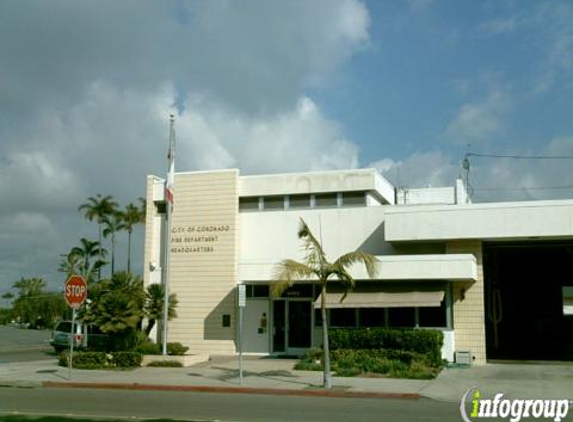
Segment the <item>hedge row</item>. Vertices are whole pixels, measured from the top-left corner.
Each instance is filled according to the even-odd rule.
[[[99,352],[74,352],[72,366],[78,369],[99,369],[122,368],[129,368],[140,367],[143,357],[141,353],[133,352],[115,352],[111,353]],[[64,352],[59,355],[58,361],[60,366],[68,366],[69,358],[69,352]]]
[[[432,361],[441,359],[441,350],[443,343],[443,333],[438,330],[416,329],[369,328],[355,328],[353,329],[331,329],[329,332],[329,341],[331,350],[344,349],[382,349],[412,352],[427,355]]]
[[[135,351],[143,354],[152,355],[160,355],[162,351],[161,345],[155,343],[151,341],[146,341],[138,346]],[[189,349],[189,347],[183,345],[179,342],[168,342],[166,347],[168,355],[176,356],[180,356],[184,355]]]

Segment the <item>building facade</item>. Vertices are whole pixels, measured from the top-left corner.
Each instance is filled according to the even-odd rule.
[[[277,263],[285,259],[301,260],[304,256],[296,232],[302,217],[322,243],[330,260],[355,249],[376,255],[379,261],[377,279],[371,279],[359,265],[350,269],[358,284],[342,303],[335,286],[327,299],[330,327],[389,327],[434,328],[444,331],[443,357],[453,362],[456,352],[462,352],[478,365],[489,359],[573,359],[572,321],[573,293],[573,200],[471,204],[461,181],[451,188],[396,189],[374,169],[254,176],[241,176],[237,170],[177,173],[175,177],[175,200],[172,218],[170,254],[170,289],[178,298],[177,318],[169,323],[168,340],[186,344],[192,353],[229,354],[237,352],[237,285],[246,284],[246,306],[244,310],[244,352],[262,354],[297,354],[322,342],[318,290],[311,280],[301,280],[277,299],[269,293]],[[165,236],[164,180],[150,175],[147,180],[147,205],[144,274],[145,284],[162,282]]]

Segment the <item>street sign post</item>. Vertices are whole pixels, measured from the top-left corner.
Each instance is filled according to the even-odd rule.
[[[238,286],[238,296],[239,318],[239,377],[240,385],[243,386],[243,367],[242,363],[243,335],[243,311],[246,304],[246,287],[243,283]]]
[[[76,339],[76,312],[86,300],[88,291],[86,282],[82,276],[78,275],[73,275],[69,277],[64,286],[64,296],[67,303],[72,309],[72,320],[70,336],[70,353],[68,362],[69,366],[69,379],[72,380],[73,345]]]

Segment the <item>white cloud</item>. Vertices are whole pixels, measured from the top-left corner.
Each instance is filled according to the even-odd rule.
[[[572,160],[567,159],[547,160],[539,160],[507,159],[469,156],[470,164],[469,178],[470,184],[474,189],[473,202],[481,202],[570,198],[573,193],[573,174],[570,170]],[[441,151],[433,152],[418,152],[398,162],[387,158],[370,164],[369,166],[376,168],[395,186],[417,187],[434,186],[453,186],[456,178],[467,175],[461,166],[462,157],[455,157]],[[557,137],[549,141],[544,148],[537,151],[510,150],[496,152],[502,155],[515,155],[573,157],[573,137]]]
[[[489,140],[503,131],[505,126],[503,121],[506,114],[509,110],[511,106],[511,98],[509,94],[500,90],[492,90],[486,99],[480,102],[474,102],[465,104],[461,106],[456,116],[448,125],[445,132],[447,138],[458,144],[463,144],[479,142]]]
[[[370,164],[369,166],[378,169],[394,186],[398,187],[405,186],[414,188],[430,186],[453,186],[459,173],[459,167],[455,161],[448,155],[440,151],[433,151],[431,152],[417,152],[403,160],[398,161],[394,161],[390,159],[384,159]]]
[[[112,194],[122,205],[143,195],[146,173],[165,174],[169,113],[177,114],[177,169],[185,170],[239,167],[243,173],[358,167],[358,147],[345,137],[342,126],[328,117],[306,92],[328,82],[352,56],[369,45],[370,16],[364,3],[358,0],[328,0],[276,2],[257,0],[241,3],[225,0],[198,2],[131,0],[119,2],[103,0],[96,3],[55,0],[49,2],[10,2],[0,5],[0,50],[3,54],[0,71],[0,193],[4,201],[0,213],[0,283],[5,284],[23,276],[45,275],[52,282],[59,279],[55,271],[60,254],[66,252],[84,236],[94,238],[97,232],[94,224],[85,222],[76,207],[97,193]],[[26,226],[43,235],[25,236]],[[141,260],[142,251],[134,250],[134,259]],[[18,226],[11,218],[19,215]]]

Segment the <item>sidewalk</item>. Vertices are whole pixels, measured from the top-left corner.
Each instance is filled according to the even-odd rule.
[[[129,371],[73,370],[71,381],[68,368],[57,366],[56,359],[22,363],[0,365],[0,386],[32,387],[37,386],[47,387],[161,389],[188,391],[312,395],[367,397],[385,397],[414,399],[422,397],[444,401],[459,402],[464,392],[473,387],[478,387],[487,394],[502,392],[509,398],[573,398],[573,364],[563,365],[550,364],[532,365],[491,364],[480,367],[444,369],[436,380],[417,380],[374,378],[333,378],[333,390],[329,391],[322,390],[322,372],[300,371],[292,369],[297,360],[247,357],[243,363],[243,386],[239,384],[238,357],[215,357],[206,362],[183,368],[162,368],[144,367]]]

